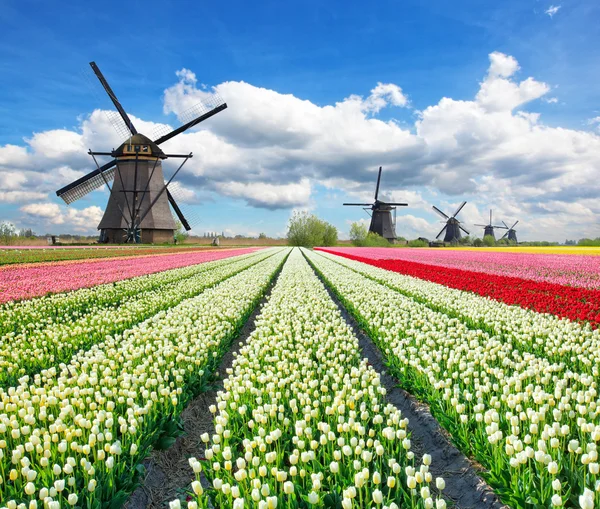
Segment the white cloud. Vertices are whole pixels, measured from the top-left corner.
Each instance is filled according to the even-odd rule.
[[[96,206],[92,206],[82,209],[68,208],[60,207],[55,203],[45,202],[34,203],[23,206],[19,209],[25,214],[26,219],[40,221],[48,225],[64,225],[70,227],[74,231],[80,233],[93,233],[97,231],[97,226],[101,219],[103,214],[103,210]]]
[[[561,7],[561,5],[556,6],[552,5],[549,8],[544,11],[548,16],[552,18],[559,10]]]
[[[379,82],[366,96],[352,95],[333,104],[318,105],[310,101],[243,82],[224,82],[212,89],[202,88],[191,70],[177,71],[178,81],[164,92],[164,112],[181,116],[189,108],[218,94],[228,103],[228,109],[164,145],[166,152],[194,152],[178,178],[189,201],[196,201],[198,192],[244,201],[251,206],[267,208],[314,207],[315,184],[370,200],[373,196],[377,166],[384,166],[382,191],[398,201],[409,201],[410,209],[431,210],[427,199],[437,193],[440,202],[459,203],[464,195],[475,209],[464,217],[484,216],[485,209],[497,202],[500,214],[541,219],[532,230],[539,236],[565,236],[578,217],[564,210],[550,220],[551,212],[540,206],[540,202],[582,203],[595,214],[600,213],[595,203],[600,192],[596,171],[600,164],[600,137],[593,132],[546,126],[538,112],[532,111],[533,100],[547,97],[550,86],[531,77],[519,80],[520,63],[512,56],[496,52],[489,54],[489,67],[474,98],[470,100],[457,100],[447,97],[421,110],[414,125],[405,127],[376,117],[385,108],[410,106],[407,96],[399,85]],[[60,129],[33,134],[23,146],[7,145],[0,147],[0,183],[4,183],[0,201],[44,203],[45,196],[94,168],[86,149],[107,150],[121,143],[104,111],[96,110],[82,121],[79,130]],[[84,223],[96,219],[91,212],[59,212],[46,220],[76,223],[71,214],[81,214]],[[166,125],[131,117],[139,131],[149,134]],[[576,230],[590,236],[600,235],[596,223],[586,217]]]

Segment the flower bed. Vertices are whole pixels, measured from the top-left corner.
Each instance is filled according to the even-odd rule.
[[[136,481],[136,466],[146,455],[153,444],[160,447],[172,443],[178,416],[187,402],[203,388],[209,374],[260,298],[287,255],[287,250],[282,251],[169,310],[160,313],[120,335],[108,336],[105,341],[75,355],[69,364],[46,370],[34,377],[23,377],[17,386],[0,390],[0,431],[2,438],[0,504],[7,507],[44,505],[48,507],[75,505],[82,507],[119,507]]]
[[[529,280],[516,277],[504,276],[444,267],[403,260],[389,259],[372,259],[368,251],[362,252],[367,256],[351,254],[345,250],[318,248],[323,251],[332,253],[388,270],[397,272],[465,291],[473,292],[479,295],[487,296],[510,305],[518,305],[542,313],[548,313],[578,321],[587,321],[596,327],[600,322],[600,290],[595,290]]]
[[[71,310],[72,319],[64,319],[52,322],[40,312],[33,319],[38,326],[30,327],[31,322],[22,319],[40,306],[17,305],[13,307],[13,318],[18,319],[21,315],[20,328],[6,333],[0,337],[0,386],[14,385],[21,376],[34,374],[63,362],[67,362],[78,349],[85,349],[109,335],[117,334],[150,317],[161,311],[166,310],[272,255],[274,251],[268,250],[254,254],[222,260],[188,268],[175,270],[177,277],[183,273],[188,277],[178,277],[171,283],[172,271],[152,275],[136,280],[129,280],[118,286],[116,293],[114,286],[104,287],[105,291],[92,289],[85,292],[92,297],[93,308],[88,312]],[[56,314],[61,317],[65,316],[61,309],[59,296],[51,296]],[[61,295],[69,304],[72,299],[67,295]],[[119,289],[125,295],[119,296]],[[89,299],[83,302],[90,305]],[[22,313],[17,312],[23,307]]]
[[[198,476],[192,484],[193,498],[187,508],[208,507],[209,498],[213,507],[227,508],[256,507],[264,508],[321,507],[379,507],[396,508],[430,507],[445,508],[446,502],[433,496],[429,469],[430,457],[425,454],[422,464],[416,465],[411,447],[408,422],[395,407],[385,402],[385,390],[381,386],[379,376],[362,358],[356,338],[321,283],[298,250],[294,250],[283,269],[276,285],[256,322],[256,328],[236,358],[212,411],[215,415],[215,434],[202,437],[206,445],[205,462],[193,458],[189,461]],[[213,487],[204,492],[198,480],[202,467]],[[443,478],[434,482],[440,490],[444,485]],[[179,500],[172,502],[171,507],[180,506]]]
[[[500,336],[493,335],[458,318],[436,310],[339,264],[325,256],[306,252],[309,258],[347,307],[374,339],[387,359],[390,369],[400,380],[403,387],[429,402],[433,414],[465,452],[473,456],[489,470],[485,476],[504,501],[514,508],[543,507],[594,507],[600,503],[600,483],[597,444],[600,440],[600,398],[598,392],[599,361],[598,350],[585,339],[576,337],[580,327],[575,323],[571,337],[563,336],[562,341],[581,345],[577,357],[567,352],[558,360],[541,350],[535,353]],[[535,337],[536,327],[526,332]]]
[[[54,264],[50,263],[29,267],[10,267],[0,271],[0,303],[16,300],[27,299],[52,293],[64,292],[113,282],[134,277],[192,265],[252,252],[257,248],[245,248],[222,251],[202,251],[156,256],[142,256],[124,259],[115,259],[96,261],[84,261],[65,264],[61,263]]]
[[[581,251],[581,255],[535,254],[523,252],[489,251],[461,249],[413,249],[391,248],[327,248],[331,252],[342,255],[347,254],[368,258],[374,260],[390,260],[420,263],[437,267],[444,267],[493,275],[505,276],[560,285],[600,290],[600,256],[585,255],[587,251]]]

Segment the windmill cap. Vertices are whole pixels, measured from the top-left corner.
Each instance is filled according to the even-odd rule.
[[[126,139],[124,143],[113,152],[113,157],[131,157],[137,154],[140,156],[157,157],[165,160],[167,157],[157,144],[144,135],[139,133],[138,133]]]

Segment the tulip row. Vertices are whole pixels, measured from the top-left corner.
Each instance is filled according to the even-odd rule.
[[[90,288],[83,288],[64,293],[57,293],[25,300],[8,302],[0,305],[0,334],[5,334],[11,332],[18,333],[26,331],[33,333],[53,324],[70,322],[86,314],[99,311],[100,309],[119,306],[123,302],[139,293],[151,291],[164,285],[176,282],[219,266],[223,266],[244,257],[256,255],[256,251],[245,254],[223,257],[188,266],[163,271],[130,278],[106,284],[97,285]]]
[[[17,386],[0,390],[0,501],[6,508],[45,506],[49,507],[72,506],[95,508],[120,505],[134,485],[137,464],[148,452],[152,444],[164,442],[177,426],[177,418],[187,402],[204,387],[209,375],[285,260],[288,250],[281,250],[276,254],[171,309],[161,312],[140,324],[76,354],[67,365],[50,369],[32,377],[23,377]]]
[[[290,255],[268,300],[255,323],[256,328],[236,358],[213,408],[215,433],[201,437],[206,444],[204,461],[193,458],[189,461],[197,476],[192,484],[193,498],[187,508],[207,507],[232,508],[252,507],[265,508],[328,507],[443,508],[447,505],[441,497],[436,500],[429,485],[433,480],[429,471],[430,457],[425,454],[422,464],[416,467],[408,430],[408,421],[397,408],[385,402],[386,390],[381,386],[379,376],[360,354],[358,341],[323,285],[297,248]],[[200,482],[202,463],[212,487],[205,492]],[[443,489],[444,481],[440,478],[436,480],[437,490]],[[179,500],[171,502],[171,508],[179,507]]]
[[[492,336],[499,336],[503,342],[511,344],[522,353],[527,352],[544,357],[553,362],[567,361],[579,372],[598,376],[600,372],[600,329],[594,329],[588,324],[582,324],[548,314],[541,314],[516,306],[510,306],[494,300],[379,268],[366,264],[323,252],[325,257],[364,276],[368,277],[434,310],[458,319],[471,329],[482,329]]]
[[[21,376],[33,374],[68,361],[76,350],[85,349],[111,335],[117,334],[163,310],[168,309],[260,261],[274,253],[263,251],[257,254],[248,255],[211,266],[206,270],[199,270],[195,267],[196,274],[134,294],[129,293],[130,297],[126,299],[120,299],[109,307],[100,307],[73,320],[53,323],[36,330],[24,330],[18,333],[11,332],[0,336],[0,386],[8,386],[16,383]],[[137,285],[132,281],[126,288],[130,290]],[[168,277],[156,276],[157,280],[170,279]],[[149,282],[145,279],[142,286]],[[109,290],[108,294],[115,294]]]
[[[189,252],[163,255],[141,256],[122,259],[95,260],[51,263],[41,264],[36,266],[14,267],[7,267],[0,269],[0,303],[42,296],[51,293],[56,293],[91,287],[134,277],[197,264],[245,253],[256,251],[255,247],[235,250]]]
[[[588,255],[580,250],[579,255],[537,254],[522,252],[509,252],[502,250],[493,252],[471,251],[464,249],[456,250],[434,249],[347,248],[346,248],[332,248],[332,252],[366,257],[376,260],[390,260],[416,262],[438,267],[444,267],[497,275],[501,275],[542,282],[593,289],[600,289],[600,257]]]
[[[374,339],[387,359],[388,365],[406,389],[427,400],[434,415],[466,453],[472,455],[489,470],[486,475],[490,483],[504,500],[515,508],[560,506],[589,508],[600,505],[600,482],[597,444],[600,440],[600,400],[597,387],[598,373],[597,352],[588,352],[590,373],[576,371],[568,354],[560,362],[516,348],[511,342],[480,329],[471,328],[459,319],[438,311],[318,254],[306,252],[307,256],[344,303]],[[585,359],[585,351],[578,356],[581,364]]]
[[[501,275],[494,275],[452,268],[441,269],[437,266],[409,261],[385,259],[376,260],[366,256],[360,256],[327,248],[323,251],[332,252],[341,256],[388,270],[401,273],[461,290],[475,293],[482,296],[487,296],[510,305],[515,304],[542,313],[547,313],[577,321],[587,321],[595,327],[600,324],[600,290],[580,288]]]

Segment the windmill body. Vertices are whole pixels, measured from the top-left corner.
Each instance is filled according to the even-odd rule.
[[[130,138],[115,151],[117,168],[116,176],[104,215],[98,227],[103,233],[106,242],[119,243],[123,241],[123,233],[140,215],[144,211],[149,210],[138,226],[141,231],[140,243],[163,243],[172,241],[176,225],[171,212],[167,194],[160,191],[164,188],[164,177],[162,169],[162,159],[166,157],[160,148],[145,136],[138,133]]]
[[[445,221],[445,225],[435,238],[438,240],[445,231],[444,239],[443,243],[457,243],[462,238],[461,231],[462,229],[468,236],[470,232],[465,229],[461,224],[461,223],[456,217],[460,212],[467,202],[465,200],[458,208],[452,216],[449,216],[443,212],[438,208],[434,206],[432,207]]]
[[[371,209],[371,220],[369,228],[369,232],[375,233],[392,243],[396,240],[395,222],[392,217],[392,211],[395,211],[397,206],[405,206],[409,205],[405,203],[387,202],[383,202],[378,199],[378,194],[380,185],[382,170],[381,166],[379,170],[375,193],[375,200],[373,204],[363,203],[344,203],[343,206],[360,206],[367,210]]]
[[[226,104],[218,100],[206,107],[205,103],[192,111],[193,116],[189,122],[153,141],[145,135],[138,133],[127,114],[95,63],[91,61],[90,66],[114,105],[121,118],[116,130],[127,133],[127,137],[117,149],[110,152],[89,152],[98,166],[96,170],[57,191],[57,195],[68,204],[105,185],[109,187],[110,195],[102,220],[98,226],[101,242],[120,243],[156,243],[173,242],[176,225],[171,209],[176,214],[184,228],[189,231],[191,227],[169,189],[169,185],[192,154],[165,154],[158,146],[226,108]],[[184,160],[166,183],[161,162],[169,158],[181,158]],[[96,156],[109,156],[113,159],[102,166],[98,165]]]
[[[501,239],[506,238],[510,241],[516,243],[518,243],[517,236],[515,228],[516,224],[520,221],[517,220],[510,228],[504,221],[502,221],[504,225],[507,229],[507,231]]]
[[[492,211],[490,208],[490,219],[489,224],[485,225],[481,224],[477,224],[474,226],[479,226],[484,228],[484,237],[489,236],[490,236],[495,240],[496,240],[495,233],[495,229],[508,229],[508,227],[499,225],[493,225],[492,216]]]

